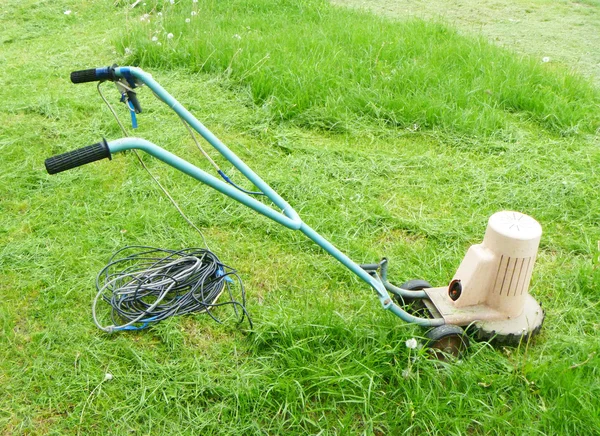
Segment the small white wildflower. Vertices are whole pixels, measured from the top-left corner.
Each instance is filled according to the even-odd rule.
[[[170,0],[170,4],[172,4],[172,6],[175,2],[175,0]]]
[[[410,377],[411,375],[411,370],[409,369],[404,369],[402,372],[402,377],[406,379]]]
[[[240,35],[239,34],[235,34],[234,33],[233,38],[240,40],[242,39]]]
[[[158,12],[157,15],[158,16],[162,16],[163,15],[162,12]]]
[[[188,23],[190,23],[191,19],[190,21],[190,18],[186,18],[185,22]]]
[[[158,41],[158,37],[156,36],[154,36],[150,39],[154,42]]]
[[[110,373],[106,373],[104,379],[104,381],[109,381],[113,379],[113,375]]]
[[[163,44],[159,41],[158,43],[157,41],[157,45],[160,46]]]
[[[411,338],[405,342],[406,347],[410,349],[414,349],[417,348],[418,344],[417,340],[415,338]]]
[[[198,3],[198,0],[192,0],[193,3]]]
[[[171,33],[168,33],[167,36],[168,39],[171,39],[175,36]]]
[[[125,53],[125,55],[131,55],[133,53],[132,49],[131,49],[128,47],[126,47],[124,51]]]
[[[65,10],[64,13],[65,15],[69,15],[73,12],[70,10]]]
[[[191,14],[193,16],[197,15],[197,12],[196,11],[192,11]]]
[[[542,58],[542,62],[547,63],[548,61],[549,63],[551,59],[549,58],[551,57],[546,57],[548,56]]]

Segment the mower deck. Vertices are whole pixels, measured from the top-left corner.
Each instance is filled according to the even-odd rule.
[[[480,333],[480,337],[490,338],[496,336],[500,337],[520,339],[538,331],[544,319],[544,313],[537,301],[530,295],[526,296],[522,313],[520,315],[511,317],[485,304],[480,304],[461,307],[456,307],[455,303],[448,296],[448,287],[424,289],[430,299],[424,301],[432,315],[443,317],[447,324],[463,326],[473,325]]]

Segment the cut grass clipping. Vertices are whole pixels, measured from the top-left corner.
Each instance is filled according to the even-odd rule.
[[[567,134],[579,131],[594,132],[600,125],[600,92],[581,77],[555,70],[537,60],[515,57],[513,53],[477,38],[462,36],[443,25],[416,20],[396,22],[369,14],[334,7],[324,0],[235,0],[174,4],[148,4],[147,14],[136,20],[120,43],[123,52],[130,55],[130,62],[144,67],[179,68],[226,75],[234,86],[247,87],[255,103],[264,107],[266,115],[272,120],[289,120],[298,125],[344,131],[359,119],[375,120],[397,127],[415,129],[435,127],[464,133],[488,135],[519,120],[530,120],[553,132]]]

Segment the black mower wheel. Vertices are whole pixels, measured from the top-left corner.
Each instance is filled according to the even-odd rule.
[[[425,335],[429,340],[428,347],[438,360],[447,360],[448,357],[458,358],[464,355],[469,346],[469,339],[464,330],[459,326],[447,324],[433,328]]]

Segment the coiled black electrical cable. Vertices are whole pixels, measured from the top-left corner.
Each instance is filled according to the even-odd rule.
[[[246,309],[245,291],[242,281],[235,270],[225,265],[209,250],[203,233],[185,214],[167,190],[150,171],[136,151],[133,150],[139,162],[170,201],[185,221],[197,231],[208,249],[191,248],[177,251],[143,246],[128,246],[116,252],[108,264],[98,275],[96,281],[97,293],[92,306],[93,319],[97,327],[106,332],[121,330],[140,330],[169,317],[189,313],[207,312],[216,322],[221,322],[210,310],[216,307],[231,305],[240,324],[246,317],[252,330],[253,324]],[[189,125],[182,119],[194,142],[223,178],[238,189],[251,195],[260,195],[265,193],[247,191],[232,182],[202,148]],[[101,299],[111,306],[112,325],[102,327],[96,313],[97,304]],[[98,93],[114,117],[125,137],[129,136],[113,107],[103,95],[99,82],[97,87]],[[218,299],[226,289],[230,301],[217,303]],[[233,294],[234,288],[239,288],[242,302],[235,300]],[[131,254],[125,255],[127,250],[132,250]]]
[[[139,330],[170,317],[184,314],[206,312],[217,322],[221,322],[211,310],[220,306],[232,305],[236,319],[241,323],[246,317],[252,330],[252,321],[245,307],[245,292],[243,284],[236,271],[221,262],[216,255],[207,249],[191,248],[172,250],[143,246],[128,246],[116,252],[112,257],[106,267],[101,270],[96,279],[97,292],[92,309],[94,321],[98,328],[107,332],[122,330]],[[99,300],[106,302],[111,308],[112,325],[106,326],[100,325],[96,311]],[[230,297],[228,301],[216,302],[224,292]],[[241,301],[234,299],[234,288],[238,288]]]

